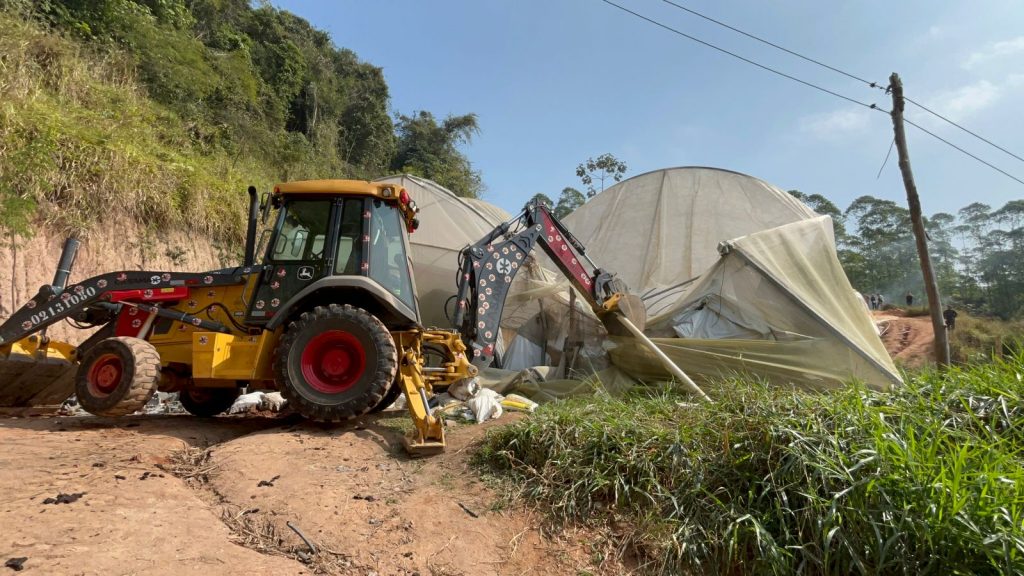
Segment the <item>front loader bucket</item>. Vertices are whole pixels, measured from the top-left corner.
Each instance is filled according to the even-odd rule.
[[[16,342],[8,347],[0,347],[0,408],[14,408],[59,405],[73,393],[77,364],[74,360],[74,349],[66,345],[60,345],[38,349],[28,343]]]

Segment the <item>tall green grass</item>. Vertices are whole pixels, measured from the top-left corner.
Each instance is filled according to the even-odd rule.
[[[491,433],[476,459],[506,480],[517,495],[540,504],[560,521],[607,521],[631,527],[619,536],[639,552],[646,572],[656,574],[1024,574],[1024,469],[1021,464],[1024,360],[1020,359],[914,376],[897,392],[886,394],[853,387],[826,395],[779,390],[756,382],[734,380],[718,385],[715,405],[697,404],[672,392],[615,399],[603,395],[546,405],[532,418]]]
[[[989,317],[973,316],[961,311],[956,321],[956,328],[949,333],[950,348],[952,357],[955,362],[968,363],[984,361],[989,358],[1004,355],[1010,355],[1024,351],[1024,320],[1007,321]]]

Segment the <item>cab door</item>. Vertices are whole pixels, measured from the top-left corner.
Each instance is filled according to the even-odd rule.
[[[267,248],[262,275],[249,305],[246,322],[257,324],[268,322],[289,299],[317,280],[331,273],[335,252],[336,240],[333,231],[337,229],[336,221],[340,214],[340,199],[298,199],[288,199],[280,210],[274,232]]]

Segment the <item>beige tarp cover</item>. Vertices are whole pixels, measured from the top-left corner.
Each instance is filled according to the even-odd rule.
[[[717,245],[723,241],[815,216],[813,211],[784,191],[753,177],[730,171],[712,168],[691,167],[659,170],[632,177],[602,192],[564,219],[568,228],[587,248],[588,254],[602,267],[617,273],[635,293],[645,297],[649,313],[658,314],[658,303],[676,301],[683,286],[708,270],[718,259]]]
[[[599,266],[619,274],[644,301],[649,316],[647,333],[681,367],[697,379],[746,372],[780,383],[815,389],[834,388],[855,378],[878,390],[899,382],[899,375],[878,337],[873,322],[847,280],[836,255],[830,219],[819,216],[784,191],[747,175],[710,168],[674,168],[641,175],[612,186],[563,220]],[[532,273],[508,301],[529,303],[514,308],[516,321],[522,323],[542,305],[546,311],[531,320],[547,325],[545,344],[555,362],[566,333],[567,292],[561,277],[548,273]],[[669,376],[652,354],[631,339],[614,338],[609,345],[595,322],[582,320],[582,339],[592,347],[599,342],[610,349],[612,363],[640,380],[665,380]],[[504,327],[516,328],[507,318]]]
[[[717,376],[746,371],[778,383],[794,383],[811,389],[830,389],[856,378],[874,389],[885,389],[900,381],[896,368],[882,344],[858,294],[851,288],[835,253],[831,220],[824,216],[770,229],[723,243],[721,258],[677,304],[663,314],[662,326],[669,325],[678,331],[698,333],[696,338],[655,338],[658,346],[693,376]],[[619,340],[611,352],[613,363],[639,378],[657,378],[664,375],[653,355],[630,340]],[[721,338],[707,338],[719,334],[727,334]],[[658,324],[648,330],[658,332]]]
[[[427,179],[409,175],[397,175],[379,179],[379,181],[395,183],[404,186],[420,209],[420,228],[410,236],[411,254],[418,294],[422,323],[429,327],[452,327],[444,315],[444,304],[449,297],[455,294],[459,252],[466,246],[477,241],[510,216],[503,209],[480,200],[460,198],[447,189]]]
[[[830,219],[820,217],[784,191],[749,176],[711,168],[675,168],[639,175],[607,189],[564,220],[597,264],[620,275],[644,300],[649,316],[648,331],[660,348],[696,379],[747,371],[778,383],[817,389],[833,388],[855,378],[879,390],[899,381],[898,373],[877,336],[868,313],[847,280],[836,255]],[[448,327],[443,304],[454,293],[459,250],[478,240],[510,215],[481,200],[463,199],[429,180],[407,175],[382,179],[404,185],[421,208],[421,228],[410,238],[424,324]],[[508,336],[520,335],[533,343],[539,356],[558,366],[568,331],[568,284],[540,254],[538,260],[517,276],[507,299],[501,327]],[[577,304],[581,350],[576,365],[617,390],[625,389],[630,381],[622,372],[644,381],[669,379],[651,353],[629,338],[608,338],[580,298]],[[562,371],[533,369],[529,363],[504,374],[507,385],[541,400],[593,390],[594,377],[587,381],[562,380]]]

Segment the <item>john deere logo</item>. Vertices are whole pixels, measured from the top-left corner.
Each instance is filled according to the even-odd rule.
[[[297,278],[300,280],[311,280],[313,277],[313,267],[309,266],[303,266],[298,269],[297,274]]]
[[[497,262],[496,266],[497,270],[500,274],[509,274],[512,269],[510,260],[506,258],[500,258]]]

